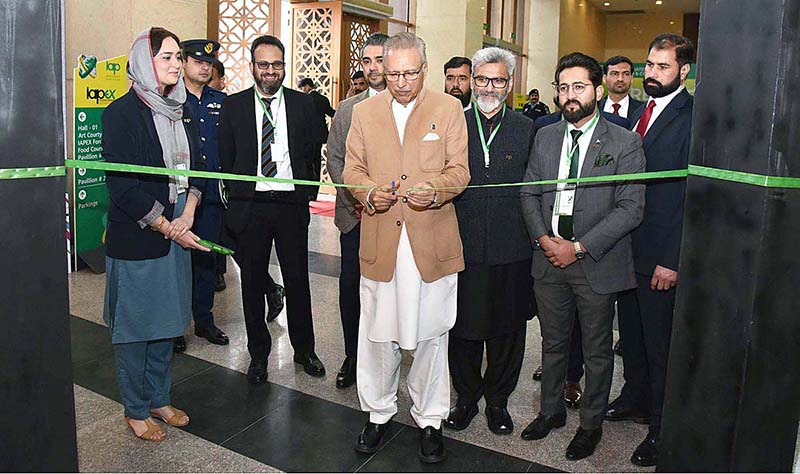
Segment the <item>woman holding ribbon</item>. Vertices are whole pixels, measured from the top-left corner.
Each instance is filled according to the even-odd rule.
[[[152,418],[157,418],[172,426],[186,426],[190,417],[170,404],[172,349],[172,338],[182,335],[191,318],[191,272],[190,249],[208,251],[191,231],[196,210],[205,181],[186,177],[123,172],[107,172],[107,182],[110,198],[106,242],[106,285],[104,319],[109,328],[116,359],[117,377],[125,411],[125,421],[137,437],[151,441],[162,441],[167,434]],[[198,134],[189,108],[185,107],[186,91],[181,75],[180,41],[176,35],[162,28],[154,27],[136,35],[128,57],[128,77],[132,82],[132,88],[103,112],[103,156],[107,162],[182,170],[193,169],[199,151]]]

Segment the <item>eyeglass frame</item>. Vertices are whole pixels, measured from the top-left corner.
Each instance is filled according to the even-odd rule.
[[[265,71],[272,67],[273,70],[277,71],[281,71],[285,69],[286,63],[283,61],[276,61],[272,62],[266,61],[253,61],[253,64],[260,70]]]
[[[501,77],[495,77],[477,76],[473,76],[472,80],[476,87],[487,87],[491,83],[494,89],[505,89],[509,84],[512,78],[508,77],[507,78]],[[505,81],[505,83],[501,86],[499,86],[494,82],[498,80]],[[486,83],[482,85],[477,83],[479,79],[482,80],[486,80]]]
[[[402,76],[407,82],[412,82],[417,80],[425,67],[426,63],[427,62],[423,62],[419,68],[415,71],[397,72],[384,72],[384,77],[386,81],[391,82],[398,82]],[[389,76],[392,75],[397,75],[397,79],[390,79]],[[410,75],[416,76],[412,78],[406,77]]]
[[[594,83],[575,82],[571,84],[562,84],[566,88],[563,92],[560,90],[562,85],[555,81],[554,80],[551,84],[555,90],[559,95],[567,95],[571,89],[577,95],[581,95],[586,89],[590,87],[594,87]],[[582,86],[583,90],[580,91],[576,90],[576,86]]]

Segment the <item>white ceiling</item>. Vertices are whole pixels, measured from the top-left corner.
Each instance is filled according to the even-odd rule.
[[[696,13],[700,11],[700,0],[662,0],[662,5],[656,5],[654,0],[575,0],[579,2],[584,1],[588,1],[602,11],[637,10],[643,10],[647,12],[672,11],[680,11],[684,13]],[[611,3],[609,7],[604,6],[605,1]]]

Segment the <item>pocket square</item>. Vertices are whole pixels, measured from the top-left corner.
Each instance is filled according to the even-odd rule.
[[[604,154],[600,156],[595,160],[594,166],[605,166],[612,162],[613,162],[613,157],[608,154]]]
[[[426,142],[439,140],[440,139],[439,135],[433,132],[429,132],[423,137],[422,141]]]

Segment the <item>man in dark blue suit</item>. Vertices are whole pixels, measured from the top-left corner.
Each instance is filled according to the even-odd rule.
[[[633,253],[638,287],[634,292],[619,295],[619,318],[626,383],[620,396],[609,405],[606,415],[608,421],[632,420],[650,424],[648,435],[632,454],[631,462],[640,466],[657,465],[663,400],[677,279],[685,196],[686,179],[647,181],[644,216],[641,224],[633,233]],[[694,48],[690,40],[680,36],[667,34],[656,37],[650,45],[643,85],[650,98],[645,106],[639,108],[630,119],[634,128],[643,138],[647,172],[687,168],[691,134],[693,98],[684,88],[694,54]]]

